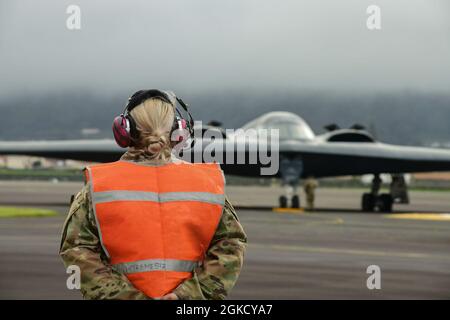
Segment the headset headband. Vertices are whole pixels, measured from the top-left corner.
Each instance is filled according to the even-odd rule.
[[[124,113],[128,113],[147,99],[156,98],[163,100],[165,102],[169,103],[176,108],[176,102],[178,99],[173,92],[169,91],[165,91],[154,89],[149,90],[140,90],[136,92],[129,98],[127,103],[125,107]]]
[[[190,136],[193,137],[194,133],[194,121],[192,116],[189,110],[189,105],[187,104],[172,91],[167,91],[155,89],[149,89],[147,90],[140,90],[131,95],[126,105],[122,115],[128,118],[132,119],[130,112],[136,107],[146,100],[154,98],[159,99],[172,105],[176,114],[176,118],[181,118],[186,122],[188,131]],[[178,102],[182,108],[187,114],[189,118],[187,121],[175,104]]]

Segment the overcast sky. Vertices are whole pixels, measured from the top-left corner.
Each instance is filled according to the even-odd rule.
[[[148,87],[170,88],[183,91],[190,90],[200,92],[207,90],[286,88],[290,90],[303,89],[361,92],[408,90],[450,93],[450,2],[446,0],[328,0],[271,0],[187,0],[135,1],[64,0],[44,1],[0,0],[0,96],[12,96],[18,92],[47,92],[84,89],[96,90],[103,93],[129,92],[137,88]],[[81,31],[71,31],[66,28],[66,9],[71,3],[81,7]],[[371,3],[381,7],[381,31],[371,31],[366,28],[367,8]]]

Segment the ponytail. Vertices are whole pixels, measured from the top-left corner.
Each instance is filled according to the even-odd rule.
[[[138,137],[134,142],[132,147],[130,147],[128,153],[136,160],[144,158],[161,160],[165,161],[170,159],[171,153],[170,133],[174,119],[174,112],[172,104],[157,99],[149,99],[133,109],[130,113],[136,123],[136,128],[138,132]]]

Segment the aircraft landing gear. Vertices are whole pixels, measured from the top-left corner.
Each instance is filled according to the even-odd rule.
[[[288,204],[287,197],[285,196],[280,196],[279,199],[279,207],[282,208],[287,208]]]
[[[300,208],[300,197],[298,195],[294,195],[291,200],[291,207],[294,208]]]
[[[374,211],[375,205],[375,197],[373,194],[369,193],[364,193],[362,197],[362,203],[361,208],[362,206],[362,211],[366,212],[370,212]]]
[[[378,200],[377,204],[380,212],[392,212],[393,203],[393,199],[391,195],[389,194],[381,194],[378,199]]]
[[[393,199],[391,195],[386,193],[379,195],[374,195],[371,193],[364,193],[362,197],[362,211],[367,212],[372,212],[376,209],[380,210],[378,211],[387,213],[392,211],[393,203]]]
[[[289,206],[288,199],[291,198],[290,205],[291,208],[296,208],[296,209],[300,208],[300,199],[299,195],[295,194],[291,197],[288,195],[292,192],[287,192],[287,195],[283,195],[279,197],[279,207],[282,208],[288,208]],[[297,189],[292,188],[295,190]]]
[[[384,193],[379,195],[379,191],[381,186],[381,180],[378,174],[376,174],[373,179],[370,193],[364,193],[362,197],[361,208],[362,206],[362,211],[367,212],[373,212],[376,208],[380,212],[385,212],[383,213],[391,212],[393,207],[394,199],[392,195],[388,193]]]
[[[298,194],[298,188],[300,179],[302,175],[303,167],[303,163],[300,157],[296,157],[294,158],[284,158],[280,159],[280,172],[281,176],[282,184],[285,190],[285,195],[279,196],[279,207],[284,208],[288,208],[289,206],[296,209],[300,208],[300,198]]]

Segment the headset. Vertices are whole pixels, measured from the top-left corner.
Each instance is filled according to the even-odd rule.
[[[139,135],[135,122],[130,113],[134,108],[149,99],[159,99],[172,105],[174,110],[174,122],[171,129],[170,136],[172,141],[178,143],[186,140],[190,137],[193,138],[193,131],[194,121],[189,110],[188,106],[182,99],[177,97],[172,91],[166,91],[155,89],[151,89],[147,90],[139,90],[129,97],[123,112],[118,116],[114,118],[112,129],[115,140],[118,145],[123,148],[133,146]],[[186,120],[176,105],[177,101],[189,117],[187,121]]]

